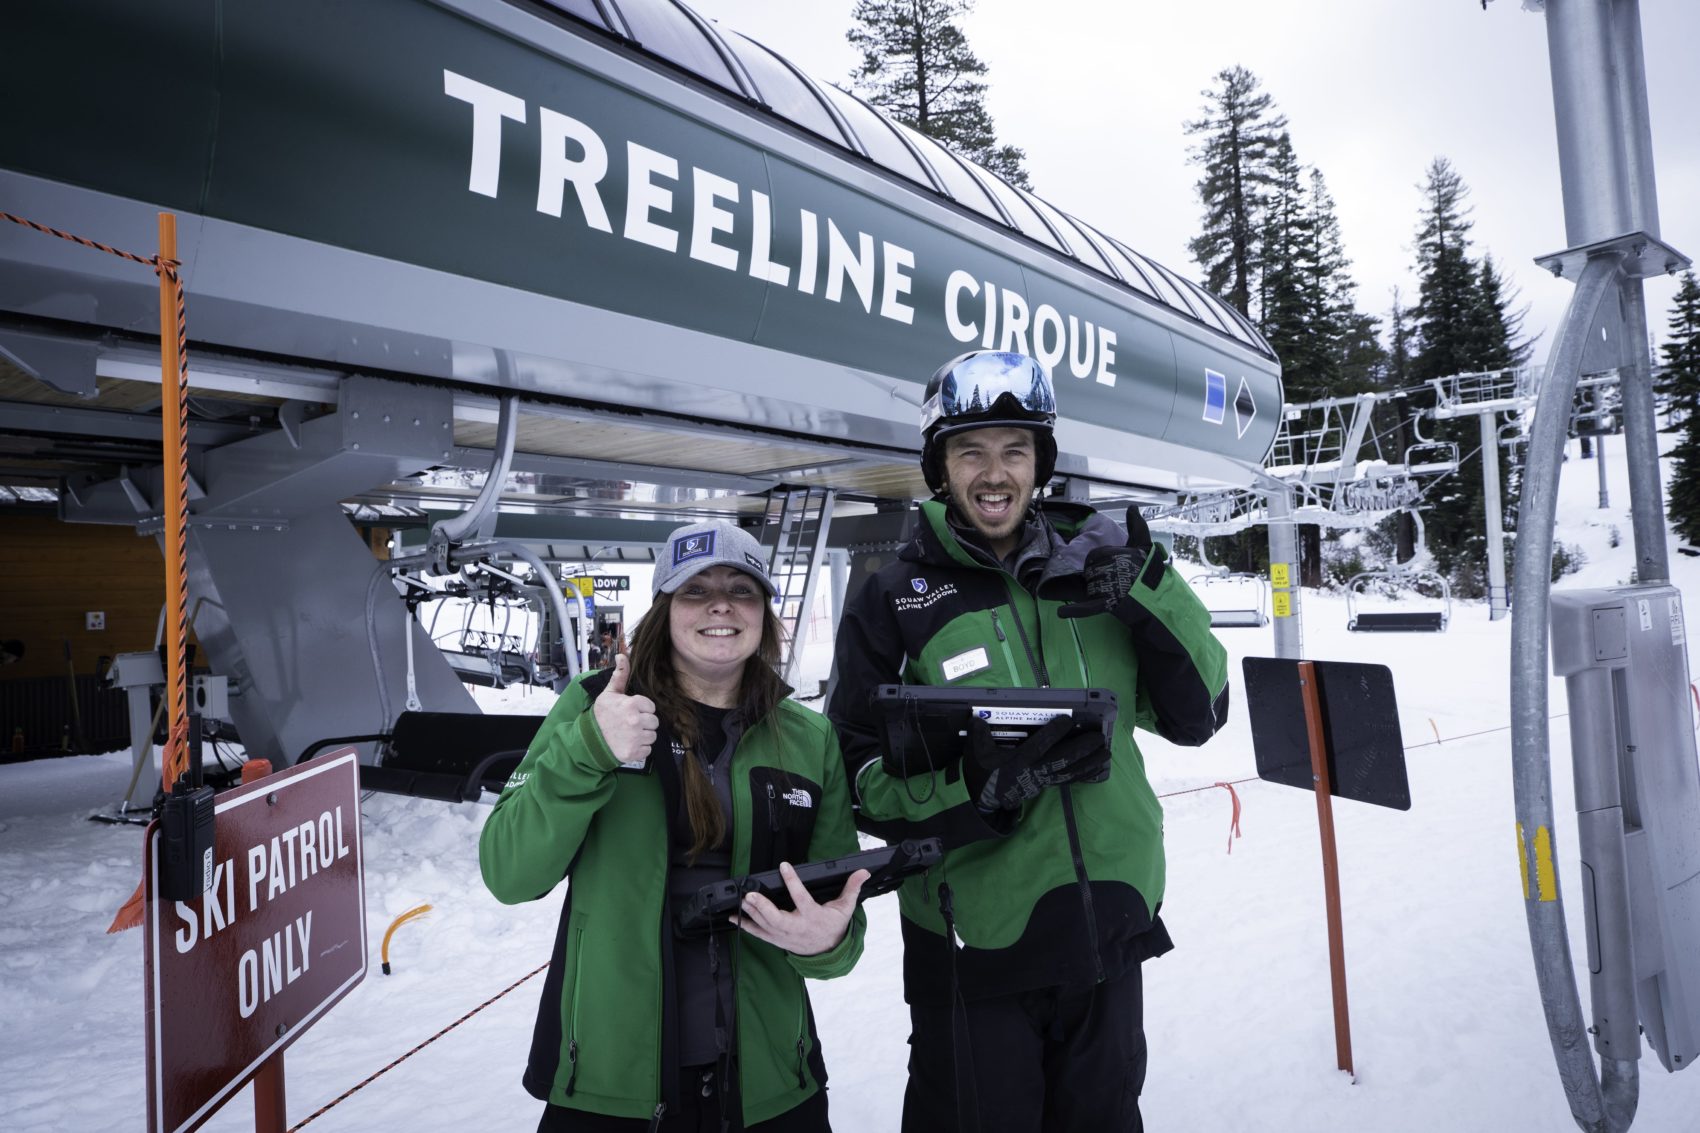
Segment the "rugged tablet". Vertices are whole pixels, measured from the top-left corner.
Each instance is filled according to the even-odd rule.
[[[884,753],[883,764],[889,774],[907,777],[947,768],[964,753],[970,719],[979,719],[991,728],[993,739],[1004,745],[1016,744],[1060,714],[1070,716],[1079,730],[1099,730],[1109,745],[1118,708],[1115,693],[1106,689],[933,687],[918,685],[879,685],[873,694],[872,707],[878,721]]]
[[[895,889],[906,876],[924,871],[942,859],[942,842],[934,837],[879,847],[838,858],[795,865],[799,878],[816,900],[825,901],[837,897],[850,875],[860,868],[871,871],[859,894],[862,899]],[[794,904],[778,869],[705,885],[677,911],[680,931],[688,935],[729,928],[726,918],[738,910],[745,894],[758,891],[784,910],[794,909]]]

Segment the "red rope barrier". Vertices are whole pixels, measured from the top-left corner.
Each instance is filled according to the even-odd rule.
[[[549,967],[548,962],[532,971],[451,1023],[368,1077],[290,1128],[287,1133],[295,1133],[308,1124],[452,1030]]]

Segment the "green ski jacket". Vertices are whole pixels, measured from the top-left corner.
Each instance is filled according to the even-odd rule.
[[[1226,653],[1210,631],[1208,611],[1173,569],[1162,546],[1154,547],[1130,592],[1138,604],[1131,624],[1107,613],[1072,619],[1058,617],[1058,606],[1085,598],[1082,568],[1088,550],[1126,541],[1119,526],[1080,504],[1043,504],[1042,542],[1018,553],[1020,579],[966,547],[950,525],[943,501],[921,504],[917,533],[892,562],[870,577],[847,606],[839,628],[829,717],[837,727],[863,828],[890,840],[939,835],[948,847],[941,871],[907,881],[900,892],[905,948],[905,994],[911,1003],[943,1004],[955,986],[969,1000],[1048,986],[1091,986],[1172,947],[1158,915],[1164,892],[1162,813],[1132,733],[1137,725],[1189,746],[1203,743],[1225,723],[1228,701]],[[936,770],[904,778],[887,772],[870,702],[881,683],[964,687],[1101,687],[1115,691],[1119,705],[1108,780],[1045,790],[1009,822],[985,818],[967,795],[958,752],[944,753]],[[962,947],[950,946],[952,928]]]
[[[612,674],[606,670],[580,677],[563,691],[498,800],[480,836],[480,863],[486,886],[507,904],[543,898],[566,877],[569,883],[523,1084],[532,1095],[558,1105],[617,1116],[647,1119],[674,1107],[679,1067],[672,971],[673,915],[666,897],[670,831],[681,788],[663,736],[658,740],[647,773],[620,772],[590,709]],[[732,754],[732,875],[851,854],[858,849],[842,759],[831,727],[821,715],[785,700],[767,718],[744,729]],[[827,1080],[803,979],[845,975],[862,953],[866,915],[858,908],[842,943],[826,953],[801,958],[738,931],[727,938],[734,985],[734,1057],[746,1126],[786,1112],[823,1087]]]

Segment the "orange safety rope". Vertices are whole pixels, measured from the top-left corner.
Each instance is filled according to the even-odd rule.
[[[549,967],[546,962],[414,1047],[290,1128],[287,1133],[295,1133],[331,1109],[452,1030]]]
[[[167,792],[188,767],[187,656],[188,615],[186,530],[189,476],[186,438],[188,414],[188,369],[186,331],[186,301],[176,256],[176,215],[163,212],[158,215],[160,252],[156,257],[145,257],[1,211],[0,219],[153,268],[159,279],[162,385],[176,385],[176,413],[166,412],[162,395],[162,425],[164,453],[162,488],[165,535],[165,590],[167,603],[175,606],[174,632],[167,659],[170,723],[162,777]],[[136,890],[119,910],[108,932],[116,932],[142,923],[142,884]],[[174,474],[176,492],[163,487]],[[176,334],[167,332],[174,321]]]

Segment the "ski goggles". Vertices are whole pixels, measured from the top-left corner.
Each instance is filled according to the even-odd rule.
[[[1049,424],[1055,417],[1056,407],[1051,378],[1034,358],[1014,352],[974,352],[961,357],[940,370],[930,382],[922,408],[921,432],[929,433],[937,426],[1000,419],[994,410],[1001,398],[1008,396],[1019,410],[1017,420]]]

